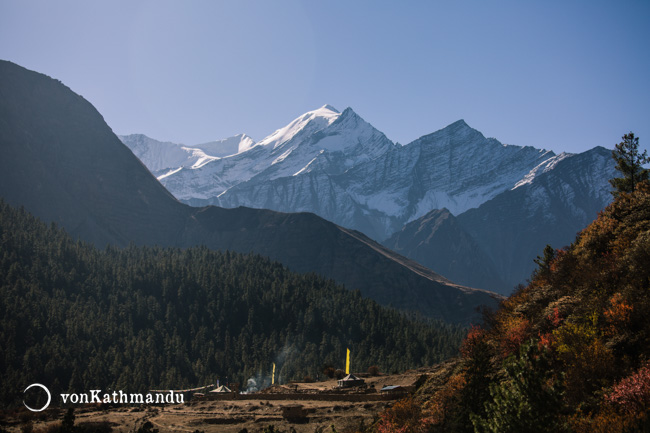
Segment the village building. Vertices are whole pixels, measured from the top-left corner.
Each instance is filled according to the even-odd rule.
[[[231,389],[224,385],[221,385],[215,389],[210,391],[210,393],[232,393]]]
[[[381,395],[399,398],[400,397],[405,397],[408,393],[408,389],[402,386],[396,385],[391,385],[389,386],[384,386],[380,391]]]
[[[364,380],[359,378],[353,374],[348,374],[347,376],[340,380],[338,380],[338,387],[341,388],[347,388],[352,387],[361,386],[365,384]]]

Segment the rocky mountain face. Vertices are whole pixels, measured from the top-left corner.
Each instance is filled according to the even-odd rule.
[[[465,230],[449,210],[444,208],[440,210],[433,210],[420,218],[407,224],[403,228],[388,239],[383,243],[388,247],[447,277],[454,281],[460,281],[472,287],[489,287],[496,291],[502,291],[507,285],[501,278],[495,264],[491,258]]]
[[[183,247],[202,245],[216,249],[258,253],[280,261],[292,270],[300,272],[315,272],[331,278],[383,304],[454,322],[467,323],[476,317],[475,307],[486,304],[494,305],[497,298],[494,294],[457,285],[424,267],[383,247],[360,233],[340,227],[313,214],[290,214],[245,208],[227,209],[212,207],[194,208],[181,203],[169,193],[123,143],[114,134],[91,104],[56,80],[5,61],[0,61],[0,197],[12,206],[22,206],[43,220],[57,222],[70,234],[101,246],[109,244],[124,246],[129,244]],[[264,152],[276,158],[304,158],[300,150],[292,157],[291,138],[254,146],[236,155],[252,152]],[[352,113],[334,113],[330,123],[358,122]],[[322,138],[334,153],[337,149],[336,134]],[[351,147],[359,149],[358,158],[370,158],[360,150],[364,145],[355,142]],[[336,165],[349,163],[343,155]],[[233,157],[225,156],[217,160],[227,161]],[[386,140],[384,147],[393,145]],[[174,153],[180,160],[183,155]]]
[[[385,154],[373,161],[348,171],[344,184],[352,197],[365,209],[376,215],[373,227],[382,227],[373,233],[377,239],[385,239],[405,224],[422,216],[434,209],[447,208],[454,216],[477,206],[511,187],[535,166],[554,157],[552,152],[528,147],[506,146],[493,139],[487,139],[479,132],[469,127],[464,121],[460,120],[439,131],[421,138],[407,145]]]
[[[494,139],[488,139],[461,120],[443,129],[404,146],[394,144],[349,108],[341,113],[328,105],[302,116],[245,151],[225,158],[216,158],[197,166],[186,166],[157,177],[179,200],[196,206],[214,204],[226,207],[247,206],[289,212],[306,211],[315,213],[338,224],[363,232],[376,240],[386,239],[405,224],[435,209],[446,208],[456,215],[479,205],[514,185],[539,164],[555,157],[553,152],[526,147],[503,145]],[[156,174],[156,167],[151,165],[150,170]]]
[[[461,120],[404,146],[394,144],[349,108],[341,113],[328,105],[297,118],[285,127],[234,155],[206,160],[200,164],[171,167],[159,179],[178,199],[195,206],[214,204],[229,208],[243,206],[289,212],[312,212],[341,226],[357,230],[461,284],[508,293],[531,274],[534,260],[547,243],[560,248],[571,242],[577,231],[586,226],[611,199],[608,179],[615,175],[614,163],[606,150],[598,148],[577,155],[504,144],[493,138],[487,138]],[[442,209],[447,211],[440,214],[430,212]]]
[[[533,259],[542,253],[543,248],[548,244],[556,248],[568,246],[580,231],[596,218],[599,212],[612,201],[611,188],[608,180],[618,176],[610,151],[599,146],[580,154],[570,155],[565,154],[552,165],[538,170],[511,190],[506,191],[476,208],[469,210],[458,216],[458,222],[475,240],[481,248],[494,262],[498,272],[508,285],[498,292],[507,294],[515,286],[526,281],[535,267]]]
[[[351,168],[380,156],[395,145],[350,109],[340,113],[328,105],[305,114],[244,151],[227,157],[213,159],[199,166],[186,166],[157,178],[182,201],[195,205],[213,204],[228,207],[247,206],[292,212],[316,210],[310,206],[301,205],[302,195],[276,188],[289,180],[300,179],[289,187],[294,190],[301,190],[301,180],[311,178],[310,172],[327,177],[339,175]],[[320,198],[317,203],[324,206],[325,198]]]
[[[455,218],[446,211],[434,211],[408,224],[383,243],[388,247],[415,260],[461,284],[490,289],[508,295],[516,285],[526,282],[535,268],[534,260],[548,244],[556,248],[565,247],[573,241],[577,233],[589,224],[612,199],[608,179],[617,176],[610,151],[600,146],[576,155],[563,154],[533,170],[513,188],[500,194],[476,208],[467,210]]]

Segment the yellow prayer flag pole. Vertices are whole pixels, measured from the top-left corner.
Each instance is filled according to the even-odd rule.
[[[276,366],[274,362],[273,364],[272,375],[272,385],[274,385],[275,373]]]
[[[347,351],[346,362],[346,369],[345,371],[346,375],[350,374],[350,350],[348,347]]]

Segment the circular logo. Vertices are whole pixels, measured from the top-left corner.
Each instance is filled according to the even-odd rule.
[[[26,408],[33,412],[39,412],[45,410],[49,405],[51,401],[51,395],[48,389],[48,388],[43,385],[38,383],[36,383],[29,385],[24,391],[24,393],[28,391],[30,388],[35,387],[39,387],[43,389],[46,393],[47,395],[47,401],[43,407],[39,409],[35,409],[30,407],[23,401],[24,404]]]

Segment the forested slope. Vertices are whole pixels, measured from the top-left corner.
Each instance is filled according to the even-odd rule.
[[[7,405],[20,402],[26,383],[44,383],[55,394],[63,391],[86,392],[90,389],[121,389],[135,393],[151,389],[176,389],[213,383],[219,378],[244,385],[250,377],[270,375],[271,364],[276,361],[280,381],[320,375],[324,365],[343,368],[346,348],[351,348],[353,370],[362,371],[375,364],[383,371],[401,370],[434,363],[455,354],[464,333],[464,328],[406,317],[314,274],[294,274],[279,264],[259,256],[217,252],[204,248],[179,249],[150,247],[112,248],[98,250],[88,244],[73,241],[62,229],[41,222],[22,209],[15,209],[0,201],[0,373],[0,403]]]
[[[650,233],[650,187],[647,182],[638,185],[632,193],[620,192],[614,202],[598,215],[598,219],[580,233],[569,248],[557,251],[547,248],[538,260],[539,265],[529,285],[508,298],[497,312],[489,316],[485,326],[472,328],[461,348],[461,357],[422,388],[417,399],[403,402],[383,414],[382,421],[377,427],[381,432],[405,431],[484,432],[645,432],[650,430]]]

